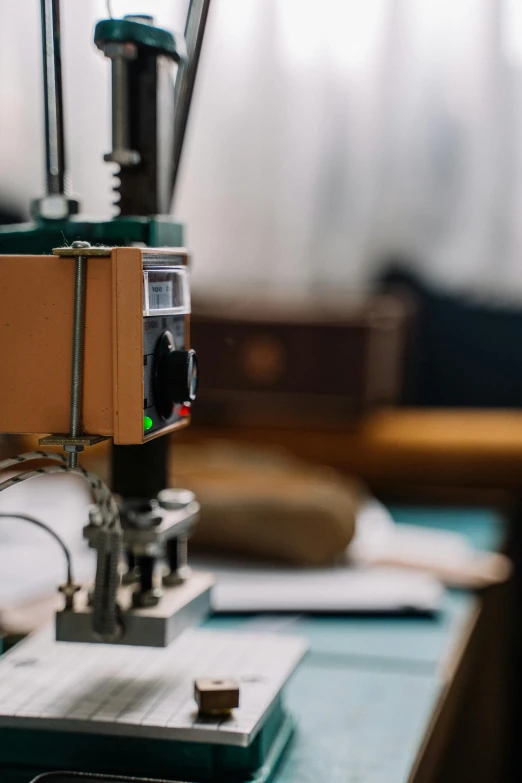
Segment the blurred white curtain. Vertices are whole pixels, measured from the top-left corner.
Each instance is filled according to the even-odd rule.
[[[188,224],[187,239],[194,256],[195,286],[215,294],[262,292],[268,295],[309,297],[322,292],[347,296],[364,288],[386,256],[399,253],[430,276],[454,288],[522,300],[520,257],[522,250],[521,67],[522,16],[518,0],[213,0],[175,206],[175,215]],[[17,0],[0,8],[0,194],[23,204],[43,188],[38,0]],[[93,22],[105,15],[105,0],[62,0],[67,136],[73,184],[87,211],[107,214],[110,208],[109,173],[100,158],[109,146],[109,74],[107,64],[92,45]],[[162,24],[180,27],[187,0],[112,0],[115,15],[142,9],[152,12]]]
[[[264,286],[274,293],[311,295],[322,290],[346,295],[363,288],[384,256],[398,252],[433,277],[453,286],[479,292],[522,296],[520,220],[512,197],[519,177],[519,93],[512,90],[520,76],[504,52],[502,21],[507,9],[497,0],[228,0],[217,0],[213,11],[176,211],[186,220],[197,259],[196,280],[210,288]]]

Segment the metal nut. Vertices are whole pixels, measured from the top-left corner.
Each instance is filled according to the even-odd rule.
[[[89,507],[89,523],[95,526],[100,526],[103,521],[103,517],[100,509],[97,505],[93,504],[93,505]]]
[[[132,603],[134,608],[148,608],[158,606],[163,594],[160,589],[155,589],[143,592],[139,590],[134,591],[132,595]]]
[[[50,220],[60,220],[79,213],[79,202],[60,194],[54,194],[45,196],[32,202],[31,207],[31,211],[33,218],[38,219],[38,218]]]
[[[189,579],[192,574],[192,570],[190,566],[184,565],[174,571],[170,571],[163,575],[162,580],[165,587],[174,587],[185,583]]]
[[[80,453],[84,451],[84,446],[80,444],[65,444],[63,447],[65,452],[70,453]]]
[[[103,51],[104,55],[111,59],[113,58],[120,57],[127,60],[133,60],[137,58],[138,52],[136,44],[129,42],[119,43],[121,42],[108,42],[103,45]]]
[[[104,154],[104,161],[116,163],[122,166],[133,166],[138,165],[141,161],[141,157],[140,153],[134,150],[126,148],[115,148],[112,152]]]
[[[176,510],[187,507],[192,502],[195,500],[195,496],[192,491],[185,489],[164,489],[158,493],[157,499],[161,507],[167,510]]]
[[[121,514],[124,525],[132,528],[148,530],[155,527],[159,526],[163,520],[163,514],[156,500],[146,501],[141,501],[128,501],[122,505]]]
[[[194,683],[194,697],[201,715],[226,715],[239,706],[239,683],[233,679],[196,679]]]

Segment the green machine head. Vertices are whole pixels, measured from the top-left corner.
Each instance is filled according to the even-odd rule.
[[[0,227],[0,253],[48,254],[53,247],[78,240],[111,245],[179,246],[183,244],[182,227],[170,218],[174,188],[204,28],[208,2],[193,2],[187,21],[187,38],[155,26],[151,17],[144,15],[102,20],[95,26],[94,43],[112,63],[112,150],[104,156],[105,161],[116,164],[115,173],[119,179],[114,189],[118,215],[111,218],[92,218],[82,215],[79,201],[70,197],[67,191],[65,136],[63,113],[59,5],[58,0],[41,0],[42,10],[43,82],[44,89],[46,193],[31,203],[32,222]]]

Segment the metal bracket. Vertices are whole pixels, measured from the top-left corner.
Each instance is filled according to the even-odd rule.
[[[133,586],[121,586],[118,591],[118,603],[122,609],[121,620],[124,629],[122,635],[113,639],[109,643],[156,647],[165,647],[184,630],[201,622],[210,612],[210,595],[214,580],[211,574],[200,572],[192,575],[190,579],[182,585],[165,589],[164,596],[159,604],[149,607],[137,608],[133,606],[132,598],[134,590]],[[88,591],[84,589],[78,593],[74,610],[65,609],[56,613],[56,640],[61,641],[86,642],[99,642],[92,629],[93,610],[89,603]]]
[[[67,246],[54,248],[53,247],[52,254],[62,257],[95,256],[107,257],[111,256],[112,248],[106,246],[80,247]]]
[[[109,439],[109,436],[87,435],[82,435],[74,437],[68,435],[56,434],[51,434],[38,439],[39,446],[92,446],[96,444]]]
[[[156,557],[162,557],[164,553],[167,542],[173,538],[177,539],[183,536],[188,536],[198,519],[200,506],[197,501],[193,500],[188,505],[175,509],[165,509],[158,505],[154,508],[155,524],[140,526],[125,525],[125,514],[123,518],[124,525],[123,534],[123,541],[124,547],[136,555],[144,555]],[[95,547],[99,528],[96,524],[90,523],[84,527],[83,533],[91,547]]]

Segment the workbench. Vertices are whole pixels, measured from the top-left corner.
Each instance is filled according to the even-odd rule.
[[[507,585],[491,588],[478,597],[466,591],[447,591],[442,612],[436,617],[353,617],[271,616],[213,617],[205,625],[214,629],[267,630],[306,636],[311,649],[286,688],[286,701],[297,723],[297,731],[273,779],[275,783],[425,783],[432,781],[497,781],[503,778],[506,702],[505,669],[502,657],[506,637],[501,621],[505,616]],[[479,548],[500,549],[505,535],[505,523],[497,513],[483,509],[444,509],[392,508],[396,521],[460,531]],[[24,775],[13,770],[8,783],[28,783]]]
[[[308,617],[289,619],[265,617],[235,619],[216,618],[209,621],[209,627],[236,629],[241,624],[253,630],[265,628],[303,635],[309,640],[311,650],[288,686],[286,699],[299,727],[292,745],[277,772],[273,783],[401,783],[436,780],[448,783],[466,770],[465,780],[497,781],[504,762],[505,712],[503,656],[505,636],[498,623],[505,605],[505,587],[491,588],[480,597],[465,591],[448,591],[442,613],[436,618],[358,618]],[[393,508],[396,521],[454,530],[466,534],[477,548],[500,549],[505,535],[505,523],[496,513],[481,509],[449,509]]]

